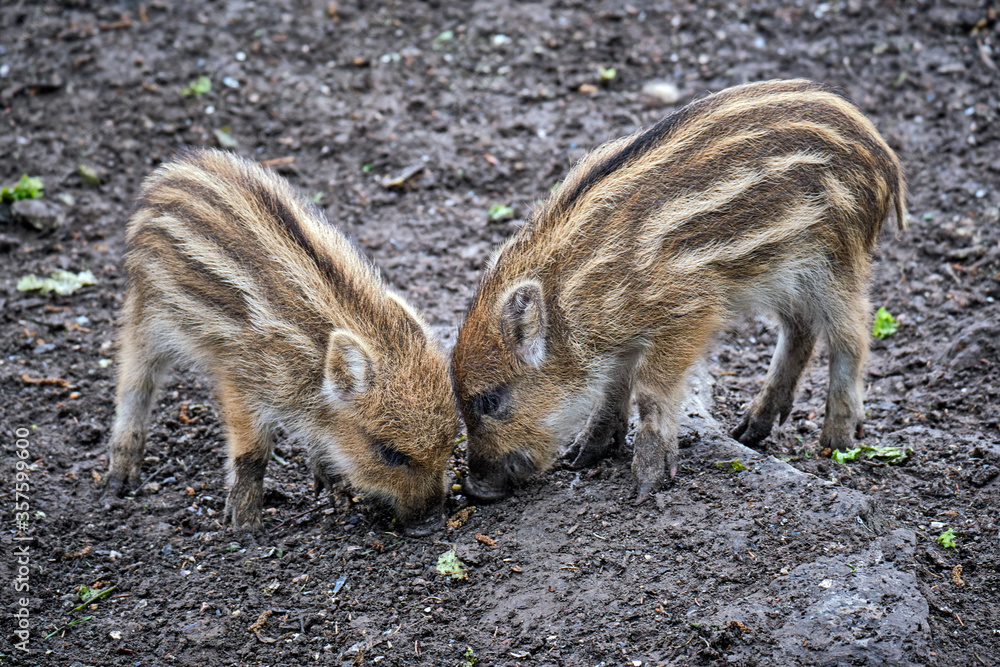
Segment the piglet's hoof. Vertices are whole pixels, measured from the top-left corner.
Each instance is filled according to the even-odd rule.
[[[654,485],[646,483],[647,484],[640,484],[638,488],[638,494],[634,503],[637,506],[644,504],[651,496],[654,489]]]
[[[121,476],[113,475],[109,477],[109,478],[101,494],[102,499],[109,500],[118,498],[126,494],[126,489]]]
[[[403,531],[406,536],[413,537],[424,537],[431,534],[444,525],[444,516],[439,512],[429,516],[421,521],[414,523],[404,525]]]

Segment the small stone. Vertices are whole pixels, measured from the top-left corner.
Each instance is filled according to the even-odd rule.
[[[642,93],[658,100],[667,105],[675,104],[680,99],[680,92],[676,85],[668,81],[654,80],[646,83],[642,89]]]
[[[98,186],[101,182],[101,176],[97,169],[91,165],[82,163],[78,165],[78,173],[85,184],[91,186]]]
[[[26,223],[40,231],[49,231],[60,227],[64,221],[63,213],[55,204],[39,199],[25,199],[14,202],[11,206],[11,211],[14,218]]]

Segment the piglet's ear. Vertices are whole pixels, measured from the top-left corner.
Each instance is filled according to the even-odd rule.
[[[332,332],[328,344],[325,363],[325,374],[324,391],[333,403],[349,403],[360,394],[367,390],[372,372],[372,357],[362,340],[351,332],[340,329]]]
[[[502,309],[500,318],[501,330],[505,343],[519,359],[530,366],[537,367],[543,362],[546,354],[545,343],[546,316],[541,286],[537,281],[530,280],[518,284],[509,292]]]

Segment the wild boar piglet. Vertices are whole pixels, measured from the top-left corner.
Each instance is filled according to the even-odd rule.
[[[125,267],[128,283],[122,313],[117,408],[112,437],[108,491],[123,493],[138,484],[152,402],[166,368],[178,360],[202,371],[213,379],[226,427],[232,475],[225,516],[237,527],[255,532],[261,529],[263,481],[277,426],[309,446],[317,492],[341,476],[356,489],[387,502],[410,534],[425,534],[440,525],[445,495],[445,469],[457,430],[457,413],[446,357],[439,351],[422,316],[383,283],[377,271],[315,207],[294,192],[283,178],[231,154],[213,150],[190,150],[158,168],[147,179],[126,231]]]
[[[678,408],[687,371],[708,349],[714,336],[732,320],[764,314],[778,325],[778,342],[763,388],[732,435],[754,447],[791,411],[796,384],[821,337],[829,353],[829,388],[820,446],[847,450],[862,423],[862,375],[869,344],[870,311],[867,292],[872,257],[883,221],[894,210],[899,228],[905,226],[905,186],[899,160],[868,119],[839,90],[804,80],[759,82],[731,88],[687,105],[648,129],[604,145],[583,158],[546,202],[537,207],[521,230],[496,250],[487,264],[454,349],[453,376],[468,432],[468,494],[484,499],[500,498],[535,472],[549,468],[562,453],[573,468],[592,464],[625,438],[633,395],[640,415],[632,464],[641,503],[678,464]]]

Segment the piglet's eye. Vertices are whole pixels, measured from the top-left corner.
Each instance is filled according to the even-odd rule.
[[[494,414],[500,408],[500,398],[498,394],[494,393],[482,395],[480,399],[480,411],[482,414],[489,415]]]
[[[391,466],[407,466],[411,465],[412,461],[411,457],[392,446],[391,444],[383,440],[379,440],[375,442],[374,447],[380,458],[387,464]]]
[[[469,402],[469,406],[472,413],[479,416],[488,416],[498,418],[506,411],[508,394],[507,388],[501,386],[480,393],[472,397]]]

